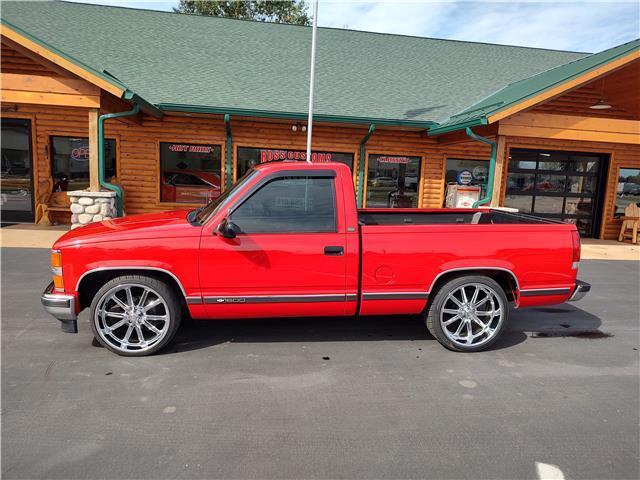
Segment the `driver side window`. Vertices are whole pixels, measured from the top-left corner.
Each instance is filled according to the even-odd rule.
[[[334,179],[327,177],[282,177],[269,181],[237,208],[231,216],[231,220],[237,227],[240,233],[325,233],[337,231]]]

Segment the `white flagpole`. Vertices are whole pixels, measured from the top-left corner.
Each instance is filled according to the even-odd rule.
[[[313,112],[314,90],[315,64],[316,41],[317,27],[318,4],[318,0],[313,0],[313,20],[312,33],[311,56],[310,79],[308,114],[307,135],[306,162],[311,163],[311,154],[312,132]]]

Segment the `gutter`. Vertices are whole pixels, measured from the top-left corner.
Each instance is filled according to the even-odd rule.
[[[112,191],[116,192],[116,201],[117,215],[118,217],[122,216],[123,210],[123,193],[121,187],[107,182],[104,177],[105,164],[104,155],[104,122],[108,119],[118,118],[135,115],[140,112],[140,106],[136,103],[131,110],[123,112],[104,114],[99,116],[98,121],[98,178],[100,186]]]
[[[225,174],[225,180],[226,188],[230,188],[232,184],[232,177],[231,173],[232,167],[232,135],[230,121],[230,114],[225,114],[224,119],[225,126],[226,132],[226,142],[225,153],[226,157]]]
[[[487,186],[487,192],[485,197],[475,202],[472,206],[472,208],[476,208],[491,201],[493,195],[494,179],[495,168],[497,148],[497,142],[475,134],[470,127],[466,127],[466,135],[477,141],[487,144],[491,146],[491,150]]]
[[[482,117],[469,120],[459,123],[448,125],[441,127],[435,127],[427,131],[428,136],[433,136],[459,130],[465,128],[487,125],[489,123],[486,117]]]
[[[123,95],[123,99],[130,101],[135,104],[140,106],[140,108],[143,112],[155,117],[160,118],[164,115],[162,111],[152,104],[137,94],[127,89]]]
[[[368,141],[375,131],[376,125],[377,124],[371,123],[369,129],[367,133],[360,142],[359,166],[358,171],[358,180],[357,203],[357,207],[362,209],[363,203],[364,184],[365,156],[365,146]]]
[[[284,112],[277,112],[262,110],[201,106],[177,104],[169,104],[161,103],[156,105],[162,112],[174,112],[197,113],[227,115],[225,114],[240,116],[264,118],[273,118],[297,120],[308,120],[308,113]],[[365,117],[334,116],[330,115],[319,115],[313,114],[313,121],[324,122],[360,124],[370,124],[373,122],[379,125],[411,127],[422,130],[437,127],[437,123],[429,121],[397,120],[398,119],[381,119]]]

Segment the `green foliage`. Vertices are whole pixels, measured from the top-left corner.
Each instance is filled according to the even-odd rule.
[[[311,20],[308,14],[308,8],[304,0],[180,0],[178,7],[174,8],[174,12],[215,16],[239,19],[302,25],[310,25]]]

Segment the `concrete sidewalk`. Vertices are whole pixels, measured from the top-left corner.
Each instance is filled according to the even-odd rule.
[[[56,240],[70,229],[69,225],[48,226],[50,227],[28,224],[19,224],[5,227],[0,229],[0,243],[2,247],[27,248],[50,248]],[[640,260],[640,245],[634,245],[610,240],[588,239],[582,239],[582,259],[587,260]]]

